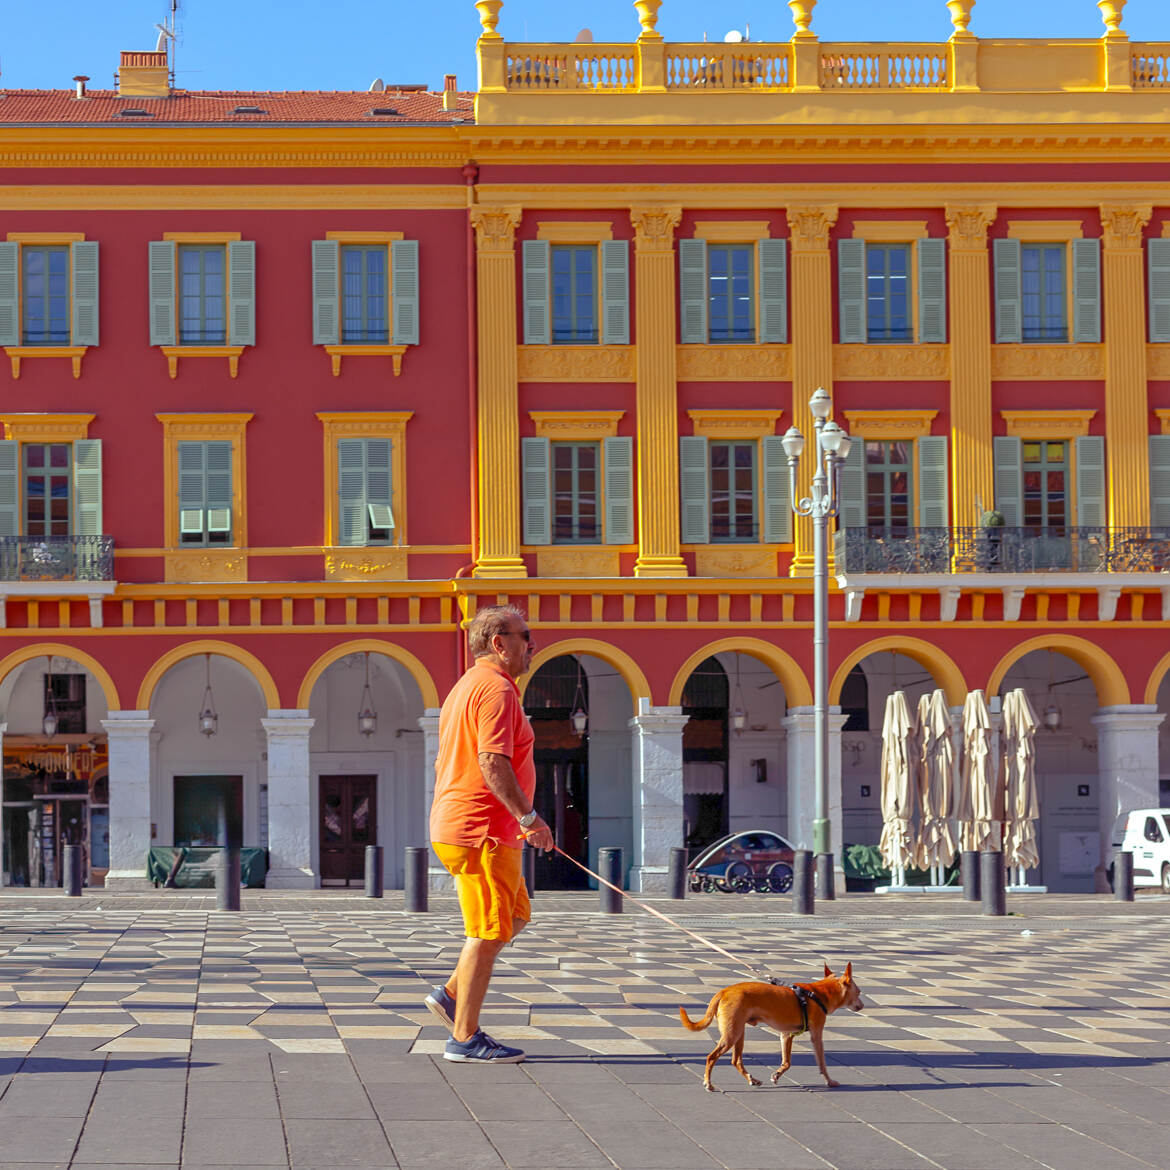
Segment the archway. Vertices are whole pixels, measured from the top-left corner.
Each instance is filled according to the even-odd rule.
[[[544,664],[563,655],[584,655],[598,659],[614,669],[624,682],[631,701],[631,713],[636,713],[638,701],[642,697],[651,700],[651,690],[644,673],[638,665],[627,653],[608,643],[592,638],[568,638],[541,648],[533,657],[528,673],[519,682],[522,698],[532,679]]]
[[[856,665],[873,655],[889,653],[911,660],[930,674],[936,685],[944,690],[949,706],[960,706],[969,690],[962,671],[946,653],[931,643],[921,639],[897,635],[891,635],[872,640],[857,647],[841,662],[832,679],[829,689],[829,704],[839,704],[844,681]]]

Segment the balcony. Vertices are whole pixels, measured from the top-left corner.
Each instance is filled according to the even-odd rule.
[[[103,536],[0,537],[0,583],[17,582],[51,583],[74,582],[112,582],[114,578],[113,537]]]

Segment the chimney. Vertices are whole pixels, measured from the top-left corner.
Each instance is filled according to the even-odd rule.
[[[457,109],[458,105],[457,80],[457,74],[449,73],[444,76],[444,82],[442,108],[445,111],[451,111]]]
[[[86,97],[86,83],[90,78],[84,75],[77,75],[72,78],[76,86],[75,98],[82,99]]]
[[[121,52],[117,91],[119,96],[134,97],[166,97],[169,93],[169,68],[167,51]]]

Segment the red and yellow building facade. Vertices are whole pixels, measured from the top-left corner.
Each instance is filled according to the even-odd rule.
[[[635,886],[660,884],[670,846],[752,826],[808,841],[812,798],[812,527],[795,516],[778,438],[792,425],[811,435],[810,393],[823,385],[855,446],[844,472],[830,616],[834,847],[877,841],[880,714],[887,692],[943,689],[953,709],[970,690],[1024,686],[1055,728],[1040,735],[1042,880],[1053,889],[1091,888],[1117,810],[1158,804],[1170,760],[1159,730],[1170,699],[1170,279],[1170,175],[1164,161],[1170,45],[1131,43],[1112,10],[1099,41],[979,40],[956,4],[951,37],[936,44],[824,44],[799,4],[791,41],[710,45],[665,43],[650,2],[637,5],[642,33],[629,44],[522,45],[507,41],[501,3],[483,1],[477,93],[203,94],[172,90],[154,54],[126,55],[120,93],[9,92],[0,111],[0,311],[11,308],[11,380],[1,402],[11,504],[0,675],[5,711],[5,881],[49,881],[72,797],[84,797],[93,869],[133,881],[150,845],[235,843],[268,848],[270,885],[309,886],[337,878],[365,843],[384,843],[393,883],[402,846],[421,842],[440,700],[465,663],[461,625],[480,605],[511,600],[526,609],[540,649],[526,695],[542,729],[542,789],[580,855],[623,844]],[[69,261],[68,336],[24,335],[51,314],[50,252]],[[183,299],[225,267],[222,337]],[[43,735],[46,706],[86,698],[79,730]],[[382,313],[383,330],[345,334],[356,302]],[[198,728],[208,678],[219,723],[212,737]],[[39,500],[68,499],[49,541]],[[358,731],[368,670],[377,728]],[[103,569],[79,543],[112,538]],[[565,731],[574,707],[588,711],[587,737]]]

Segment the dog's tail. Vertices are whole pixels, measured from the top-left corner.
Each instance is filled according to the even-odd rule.
[[[682,1024],[688,1029],[696,1032],[705,1029],[711,1024],[715,1017],[724,991],[720,990],[712,998],[709,1003],[706,1014],[699,1021],[692,1021],[688,1016],[684,1007],[680,1006],[679,1013]]]

